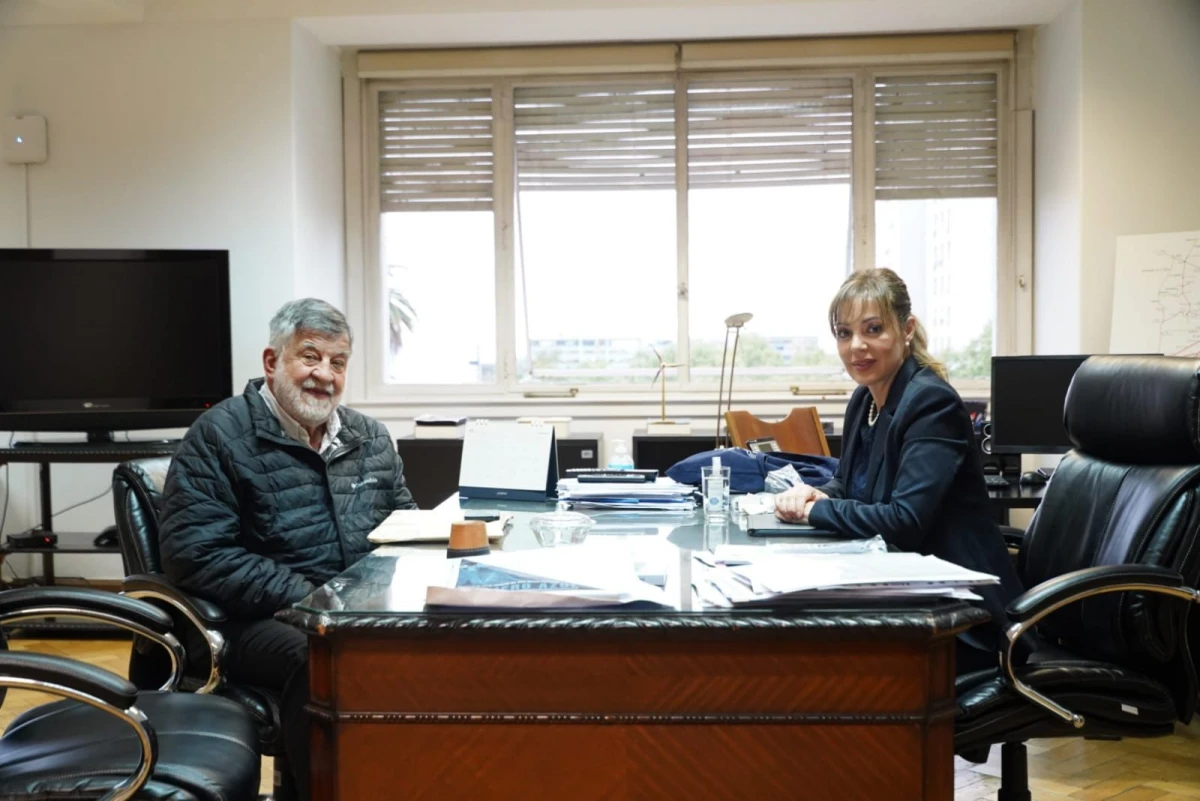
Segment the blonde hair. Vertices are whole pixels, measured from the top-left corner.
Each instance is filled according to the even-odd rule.
[[[909,350],[919,366],[930,369],[944,380],[948,377],[944,365],[929,353],[926,336],[922,325],[912,314],[911,299],[905,283],[895,272],[887,268],[875,268],[855,272],[844,282],[835,295],[829,307],[829,320],[831,332],[835,332],[841,314],[874,300],[885,323],[891,330],[902,333],[909,319],[914,319],[914,328]]]

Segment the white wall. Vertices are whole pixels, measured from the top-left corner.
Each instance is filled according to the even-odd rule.
[[[339,70],[337,54],[286,20],[169,24],[0,28],[0,114],[36,111],[49,119],[50,161],[31,169],[33,247],[221,248],[230,250],[232,334],[235,392],[259,373],[270,313],[298,292],[323,295],[340,302],[343,282]],[[54,508],[59,509],[102,491],[109,484],[112,464],[54,467]],[[23,246],[24,179],[20,168],[0,164],[0,246]],[[13,464],[13,489],[5,532],[19,531],[39,521],[36,468]],[[114,521],[109,497],[55,519],[61,531],[98,531]],[[123,575],[118,557],[58,557],[58,575],[114,578]],[[201,351],[204,332],[196,332]]]
[[[220,19],[301,19],[327,44],[373,46],[446,46],[474,44],[619,41],[689,38],[759,37],[938,30],[991,29],[1047,23],[1068,0],[806,0],[797,3],[766,0],[544,0],[252,0],[3,0],[0,4],[0,25],[59,25],[73,22],[114,23],[209,21]]]
[[[33,110],[48,117],[50,161],[31,168],[33,247],[160,247],[229,249],[231,262],[231,296],[235,383],[258,373],[258,354],[244,345],[265,337],[260,308],[285,302],[292,292],[292,186],[290,52],[291,31],[285,22],[174,26],[106,26],[0,29],[0,110]],[[0,193],[11,198],[22,190],[20,168],[0,165]],[[21,243],[9,216],[0,221],[0,240]]]
[[[1196,133],[1200,127],[1200,3],[1195,0],[1078,0],[1049,25],[1040,27],[1037,40],[1035,196],[1035,349],[1039,353],[1108,351],[1116,238],[1125,235],[1200,229],[1200,152]]]
[[[307,28],[293,22],[291,57],[294,206],[294,245],[295,295],[319,297],[344,309],[344,237],[341,67],[337,51],[320,43]]]
[[[1081,161],[1082,3],[1075,2],[1051,24],[1039,29],[1036,41],[1035,93],[1034,216],[1034,352],[1039,353],[1070,353],[1079,348],[1080,308],[1074,301],[1080,294],[1080,270]]]
[[[1081,264],[1081,345],[1085,352],[1108,351],[1117,236],[1200,229],[1200,3],[1196,0],[1152,0],[1134,3],[1127,0],[1085,0],[1083,17],[1083,112]]]

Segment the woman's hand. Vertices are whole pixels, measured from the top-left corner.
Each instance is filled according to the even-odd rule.
[[[801,483],[775,496],[775,514],[779,519],[790,522],[806,523],[813,504],[818,500],[827,499],[827,495],[815,488]]]

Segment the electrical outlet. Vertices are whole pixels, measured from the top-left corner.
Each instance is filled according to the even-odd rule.
[[[46,118],[38,115],[8,116],[4,122],[3,140],[0,147],[5,162],[11,164],[34,164],[46,162],[48,155]]]

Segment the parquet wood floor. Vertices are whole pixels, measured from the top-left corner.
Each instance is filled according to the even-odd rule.
[[[1028,743],[1031,784],[1034,801],[1200,801],[1200,721],[1178,729],[1175,735],[1166,738],[1112,742],[1091,742],[1080,740],[1039,740]],[[9,642],[10,649],[55,654],[85,661],[125,676],[129,649],[129,642],[101,640],[40,640],[16,639]],[[957,758],[955,766],[955,801],[993,801],[999,784],[999,748],[994,748],[988,763],[975,765]],[[53,699],[39,694],[11,690],[0,712],[0,729],[23,710]],[[271,759],[265,758],[262,773],[262,793],[270,792],[272,772]]]

